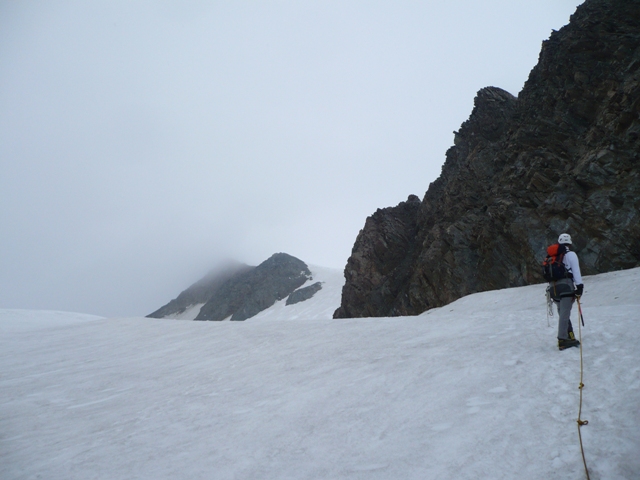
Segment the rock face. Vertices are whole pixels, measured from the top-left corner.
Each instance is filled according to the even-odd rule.
[[[317,282],[309,286],[296,290],[289,295],[286,300],[285,305],[291,305],[295,304],[311,299],[316,293],[322,289],[322,282]]]
[[[479,90],[471,116],[454,135],[454,146],[448,150],[440,178],[431,184],[422,201],[413,196],[396,207],[380,210],[368,218],[355,243],[345,270],[346,281],[336,318],[417,314],[475,292],[543,282],[539,265],[547,245],[556,241],[559,233],[571,233],[585,275],[640,266],[640,2],[613,0],[588,0],[572,15],[570,23],[543,43],[539,61],[518,97],[493,86]]]
[[[217,290],[207,303],[202,308],[195,320],[222,320],[230,316],[232,320],[244,320],[253,316],[272,305],[276,302],[285,298],[307,281],[311,274],[306,264],[295,257],[282,253],[277,253],[254,269],[227,282]]]
[[[193,305],[204,303],[194,320],[223,320],[230,317],[231,320],[245,320],[270,307],[277,301],[284,299],[301,286],[312,276],[305,262],[284,253],[277,253],[255,268],[244,265],[239,266],[233,271],[226,271],[223,275],[201,280],[184,291],[175,300],[148,316],[155,318],[164,318],[178,313]],[[175,310],[182,307],[181,311]]]
[[[229,262],[225,267],[210,273],[200,280],[182,292],[178,297],[146,317],[151,318],[157,318],[178,317],[194,306],[206,304],[214,293],[236,277],[242,277],[254,268],[244,264],[235,262]]]

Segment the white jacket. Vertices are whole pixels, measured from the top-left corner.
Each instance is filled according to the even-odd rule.
[[[573,276],[574,284],[579,285],[583,283],[580,270],[579,261],[576,253],[572,251],[568,251],[564,256],[563,263],[568,272],[570,272]]]

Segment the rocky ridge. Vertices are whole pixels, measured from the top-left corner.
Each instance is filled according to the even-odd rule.
[[[542,282],[539,264],[546,246],[556,240],[559,233],[571,233],[585,275],[640,266],[640,175],[639,170],[640,136],[640,3],[617,0],[588,0],[572,15],[570,23],[544,41],[538,62],[517,98],[502,89],[490,86],[479,91],[470,117],[454,135],[454,145],[447,152],[441,176],[430,185],[422,201],[413,196],[395,207],[381,209],[368,218],[358,236],[346,266],[342,302],[334,314],[335,318],[418,314],[430,308],[441,306],[470,293]]]
[[[176,298],[157,310],[147,316],[149,318],[178,318],[197,305],[204,305],[209,301],[213,293],[235,278],[244,276],[254,268],[245,264],[237,262],[228,262],[222,267],[214,270],[179,294]]]
[[[179,318],[187,309],[195,308],[199,310],[194,320],[245,320],[272,306],[276,302],[294,295],[298,302],[311,298],[322,287],[320,283],[300,289],[312,277],[307,264],[292,256],[284,253],[277,253],[256,267],[240,264],[236,264],[222,271],[210,274],[183,291],[178,297],[148,316],[152,318]],[[299,288],[302,292],[298,293]]]

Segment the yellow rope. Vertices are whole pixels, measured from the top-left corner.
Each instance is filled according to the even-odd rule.
[[[578,425],[578,432],[583,462],[587,480],[590,480],[590,478],[586,462],[583,445],[581,434],[581,427],[589,423],[585,420],[581,420],[582,402],[582,394],[584,385],[583,380],[583,363],[582,340],[581,332],[582,314],[580,303],[580,297],[576,297],[578,305],[579,317],[578,321],[579,333],[580,365],[580,383],[579,387],[580,393],[580,397],[578,417],[577,421]]]

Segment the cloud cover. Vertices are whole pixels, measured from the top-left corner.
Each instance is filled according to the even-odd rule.
[[[455,131],[471,112],[475,91],[491,84],[517,94],[537,60],[541,42],[568,21],[578,2],[573,0],[531,2],[496,0],[484,2],[222,2],[0,2],[0,280],[0,306],[7,308],[39,308],[73,310],[106,315],[145,315],[169,300],[227,256],[254,265],[281,250],[314,264],[343,269],[359,229],[374,209],[397,204],[413,193],[421,197],[438,174]]]

